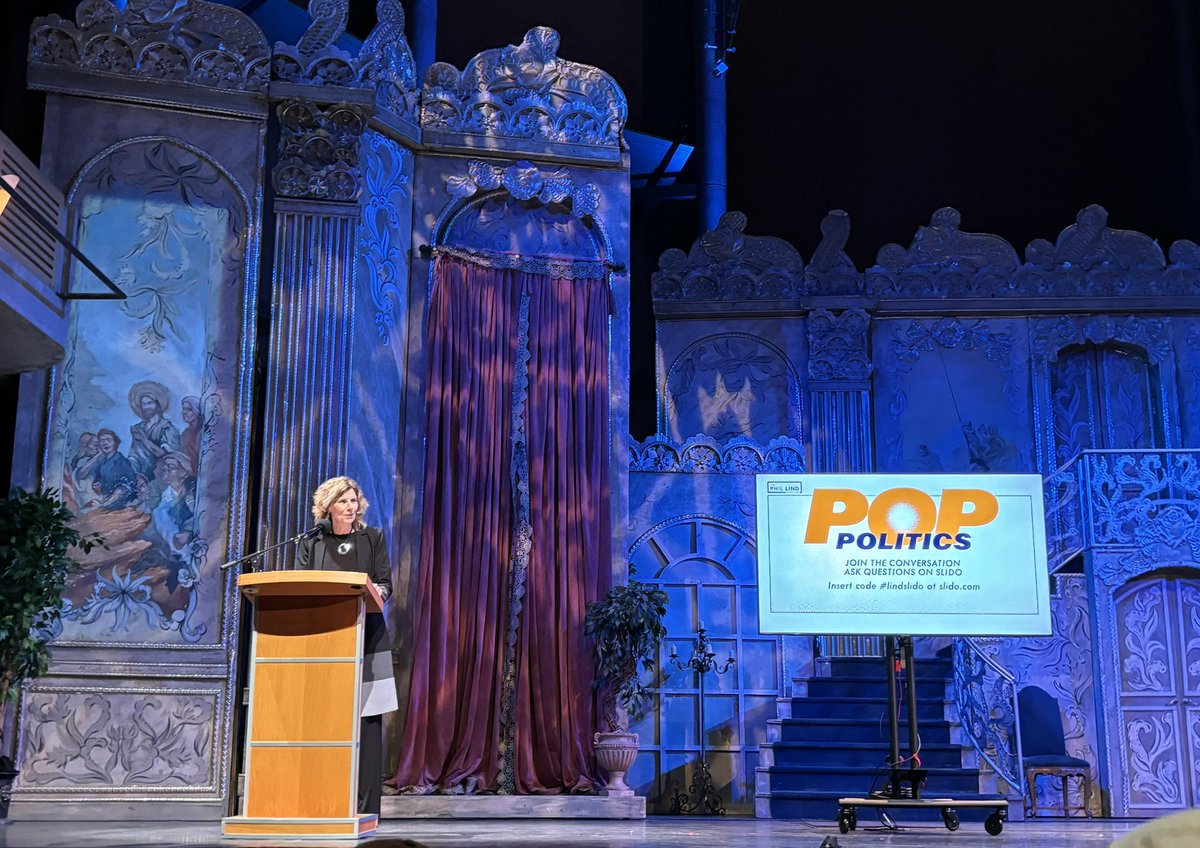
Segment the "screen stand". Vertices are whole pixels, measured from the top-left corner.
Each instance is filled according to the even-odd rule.
[[[889,636],[884,639],[887,670],[890,741],[889,763],[890,767],[889,781],[883,791],[864,797],[839,798],[838,825],[842,834],[857,829],[857,811],[859,807],[874,807],[887,827],[895,827],[885,812],[887,808],[926,808],[940,811],[946,829],[953,832],[959,828],[960,822],[956,807],[986,808],[992,811],[985,821],[985,830],[992,835],[1000,835],[1008,812],[1008,801],[1000,798],[959,800],[942,797],[921,799],[921,790],[929,770],[918,767],[916,756],[920,749],[918,728],[915,668],[913,658],[913,641],[911,636]],[[903,670],[908,693],[907,702],[909,749],[906,768],[899,752],[899,726],[897,684],[898,675]]]
[[[884,798],[920,800],[921,785],[926,781],[927,770],[919,767],[916,757],[920,744],[918,730],[915,671],[913,659],[913,641],[911,636],[887,636],[885,640],[885,655],[887,672],[890,742],[890,768],[889,781],[884,791]],[[899,726],[897,688],[897,675],[903,669],[907,691],[908,733],[909,737],[908,768],[902,768],[899,747]]]

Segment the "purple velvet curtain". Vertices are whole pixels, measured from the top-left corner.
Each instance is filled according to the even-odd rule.
[[[525,793],[553,793],[592,788],[598,775],[590,745],[597,721],[591,648],[582,633],[586,604],[608,590],[611,539],[608,472],[607,284],[601,279],[568,279],[480,265],[457,257],[438,256],[428,327],[427,423],[421,545],[414,613],[413,666],[403,744],[393,784],[446,790],[464,783]],[[525,509],[513,486],[528,487],[531,545],[514,547],[514,529]],[[506,661],[513,675],[505,686]]]

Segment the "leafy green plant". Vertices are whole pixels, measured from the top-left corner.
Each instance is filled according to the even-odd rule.
[[[23,683],[44,673],[49,659],[48,641],[60,617],[63,592],[69,578],[77,571],[76,552],[86,553],[104,541],[97,533],[84,538],[72,525],[75,516],[61,503],[55,490],[29,492],[17,487],[6,499],[0,500],[0,705],[17,698]]]
[[[652,696],[651,690],[641,680],[640,670],[651,671],[655,669],[658,650],[667,631],[662,621],[666,613],[667,595],[662,589],[636,580],[632,566],[627,583],[613,587],[604,598],[589,604],[584,629],[595,645],[596,687],[606,689],[610,695],[610,705],[604,714],[612,732],[619,728],[611,702],[611,698],[625,710],[631,726],[642,719]]]

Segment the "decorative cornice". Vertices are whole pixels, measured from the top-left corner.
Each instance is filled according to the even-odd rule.
[[[277,193],[284,197],[348,202],[357,199],[363,181],[359,164],[359,143],[366,125],[365,117],[355,106],[336,105],[325,108],[313,103],[299,101],[281,102],[277,109],[280,127],[279,157],[272,174],[273,184]]]
[[[859,272],[843,251],[850,232],[850,218],[840,210],[831,211],[821,223],[823,239],[806,267],[791,244],[776,238],[746,236],[744,215],[728,212],[716,227],[699,238],[688,253],[675,249],[663,252],[651,281],[656,302],[684,301],[749,302],[827,296],[857,296],[875,302],[886,300],[960,298],[1007,300],[1016,299],[1170,296],[1200,296],[1200,246],[1190,240],[1178,240],[1170,247],[1168,263],[1156,241],[1141,233],[1107,227],[1107,211],[1094,204],[1080,211],[1075,223],[1065,228],[1054,242],[1037,238],[1028,244],[1023,263],[1010,243],[999,236],[962,231],[960,212],[949,207],[935,211],[928,225],[919,227],[909,247],[891,243],[879,249],[875,266]]]
[[[421,110],[421,127],[461,134],[618,148],[627,114],[626,97],[611,76],[596,68],[558,58],[559,34],[549,27],[535,27],[527,32],[521,44],[485,51],[475,56],[462,71],[446,63],[434,63],[426,72]]]
[[[257,93],[266,91],[269,78],[270,48],[261,30],[248,16],[228,6],[203,0],[177,0],[168,6],[154,0],[130,0],[121,10],[110,0],[84,0],[77,8],[73,23],[53,14],[33,20],[29,51],[30,65],[57,68],[71,68],[94,74],[168,83],[182,83],[223,90]]]
[[[749,475],[761,473],[799,473],[805,470],[804,448],[799,441],[790,437],[777,437],[764,446],[755,440],[740,436],[731,439],[723,445],[713,438],[706,436],[693,436],[680,444],[665,436],[654,436],[640,443],[629,437],[627,444],[629,451],[629,470],[633,472],[686,473],[705,473],[735,475]]]

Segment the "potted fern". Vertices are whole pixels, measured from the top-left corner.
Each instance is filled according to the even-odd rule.
[[[62,504],[54,490],[31,492],[18,488],[0,502],[0,711],[18,699],[24,682],[45,673],[49,658],[48,643],[58,628],[63,593],[67,583],[78,567],[74,557],[76,551],[85,553],[103,542],[98,535],[83,537],[72,525],[75,516]],[[0,756],[0,820],[7,817],[12,782],[17,772],[9,756]]]
[[[586,634],[593,640],[596,672],[595,687],[603,691],[602,714],[609,730],[594,733],[594,748],[598,762],[609,775],[609,780],[601,795],[632,796],[633,792],[625,781],[625,774],[634,762],[638,748],[638,735],[620,727],[617,706],[624,712],[628,726],[636,725],[644,716],[652,698],[652,690],[642,682],[641,671],[654,671],[659,648],[667,632],[663,622],[666,611],[667,595],[662,589],[636,580],[632,565],[627,583],[613,587],[604,598],[589,604],[585,621]]]

